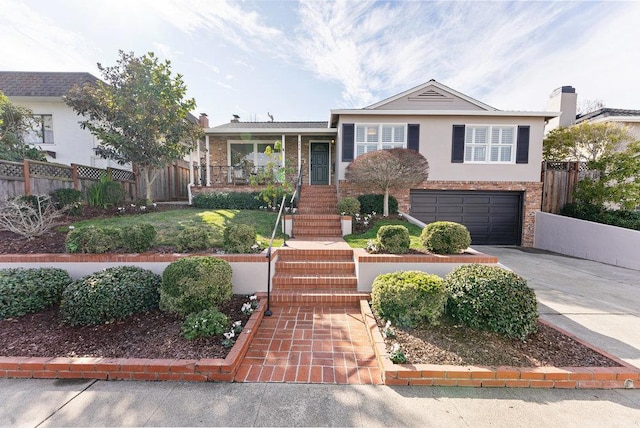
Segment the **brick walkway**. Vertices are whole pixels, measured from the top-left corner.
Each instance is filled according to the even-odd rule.
[[[235,382],[286,382],[348,384],[382,384],[381,375],[359,308],[353,307],[272,307],[273,316],[263,319],[235,378]]]

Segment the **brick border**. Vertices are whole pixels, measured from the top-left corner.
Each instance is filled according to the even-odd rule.
[[[41,262],[60,263],[97,263],[101,262],[105,263],[119,263],[128,262],[133,263],[162,262],[172,262],[183,258],[195,256],[209,256],[222,259],[231,262],[246,262],[267,263],[265,253],[251,254],[224,254],[202,253],[143,254],[118,254],[114,253],[96,254],[78,254],[56,253],[39,253],[37,254],[0,254],[0,263],[37,263]]]
[[[532,368],[503,366],[499,367],[439,365],[429,364],[395,364],[389,359],[383,337],[379,330],[367,300],[360,300],[360,306],[362,315],[381,370],[384,385],[410,385],[488,387],[597,389],[632,389],[640,379],[640,370],[561,329],[545,321],[540,321],[582,344],[620,364],[620,367],[542,367]]]
[[[226,358],[192,360],[188,359],[149,359],[127,358],[104,358],[94,357],[78,358],[56,357],[0,357],[0,378],[47,378],[51,379],[64,378],[112,380],[197,381],[212,381],[229,382],[233,380],[264,315],[266,302],[260,301],[258,307],[250,317]]]

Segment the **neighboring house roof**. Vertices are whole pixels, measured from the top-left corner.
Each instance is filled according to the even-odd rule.
[[[607,108],[605,107],[592,112],[576,116],[576,123],[580,123],[586,121],[599,121],[616,119],[619,121],[635,121],[640,120],[640,110]],[[634,117],[637,120],[633,120]]]
[[[331,135],[336,134],[336,128],[328,128],[328,122],[324,121],[306,121],[304,122],[230,122],[214,127],[207,129],[205,133],[212,134],[236,134],[246,132],[254,134],[269,134],[298,133],[302,134],[309,133]]]
[[[0,71],[0,89],[6,96],[61,97],[66,95],[69,90],[76,85],[80,86],[86,83],[95,84],[99,79],[89,73],[83,72],[22,72]]]

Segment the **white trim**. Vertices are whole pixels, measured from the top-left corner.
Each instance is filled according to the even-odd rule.
[[[407,148],[408,142],[408,123],[395,123],[373,122],[372,123],[366,122],[362,122],[360,123],[354,123],[354,159],[358,158],[358,144],[362,144],[366,145],[375,143],[371,142],[371,143],[365,141],[363,142],[358,142],[357,137],[357,131],[359,126],[371,127],[376,126],[378,129],[378,142],[376,143],[378,147],[376,150],[382,150],[382,146],[385,142],[382,142],[382,128],[386,126],[396,127],[401,125],[404,129],[404,140],[402,143],[402,148]],[[399,144],[397,143],[391,142],[390,144]]]
[[[284,134],[317,135],[323,135],[332,136],[337,134],[337,128],[231,128],[223,129],[209,128],[205,130],[205,134],[214,135],[227,135],[244,134],[267,135],[275,135],[275,136]]]
[[[210,140],[208,135],[205,136],[206,146],[206,168],[207,166],[206,173],[206,180],[207,186],[211,186],[211,179],[210,175],[211,165]]]
[[[489,164],[493,165],[500,164],[507,165],[516,163],[517,139],[518,135],[517,126],[509,124],[465,124],[464,151],[463,164]],[[492,142],[493,127],[504,128],[513,128],[513,141],[511,153],[511,159],[508,161],[490,161]],[[482,127],[487,127],[487,137],[485,157],[485,161],[466,161],[467,147],[467,133],[470,128],[479,128]],[[475,143],[469,143],[475,146],[480,146],[483,144]],[[502,147],[507,146],[507,144],[498,144],[497,147]]]
[[[554,112],[538,111],[532,112],[526,111],[491,111],[469,110],[375,110],[353,109],[330,110],[332,115],[342,115],[383,116],[477,116],[532,117],[542,117],[546,119],[557,117],[560,112]]]

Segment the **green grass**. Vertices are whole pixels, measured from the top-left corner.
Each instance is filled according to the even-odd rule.
[[[198,224],[205,224],[212,229],[214,240],[214,246],[221,247],[224,228],[230,223],[241,223],[253,225],[257,233],[257,240],[263,243],[263,245],[268,245],[277,215],[277,213],[247,210],[214,210],[190,208],[184,208],[159,212],[86,220],[73,223],[73,227],[104,226],[123,227],[127,225],[142,223],[151,223],[158,232],[156,245],[163,246],[176,246],[176,239],[180,231],[186,227]],[[273,247],[282,245],[283,237],[279,227]]]
[[[424,249],[419,238],[422,232],[422,228],[406,221],[402,220],[383,220],[385,219],[376,221],[373,227],[364,233],[348,235],[344,237],[345,241],[349,244],[351,248],[365,248],[368,240],[376,239],[379,228],[385,225],[401,225],[406,227],[409,231],[411,239],[410,249]]]

